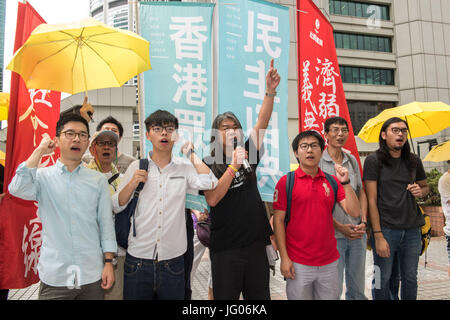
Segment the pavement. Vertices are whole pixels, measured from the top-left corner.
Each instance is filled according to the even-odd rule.
[[[427,263],[425,268],[425,254],[420,257],[418,272],[418,300],[450,300],[450,278],[448,275],[448,264],[449,266],[445,237],[433,237],[426,253]],[[210,267],[209,252],[206,251],[195,274],[192,286],[193,291],[192,296],[193,300],[208,300],[208,279]],[[279,271],[279,259],[277,263],[275,276],[271,276],[270,280],[271,296],[273,300],[286,300],[285,287],[285,282]],[[24,289],[10,290],[8,300],[38,300],[39,282]],[[372,299],[370,288],[371,283],[370,279],[373,262],[373,255],[371,251],[366,251],[366,288],[365,292],[368,299]]]

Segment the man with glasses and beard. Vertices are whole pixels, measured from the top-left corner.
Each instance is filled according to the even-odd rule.
[[[363,174],[368,201],[369,213],[372,228],[371,237],[371,243],[373,250],[375,270],[375,279],[380,278],[379,283],[375,282],[372,291],[373,300],[390,300],[389,280],[393,269],[394,256],[397,255],[400,269],[401,289],[401,300],[413,300],[417,298],[417,271],[419,258],[421,251],[421,227],[425,222],[416,202],[416,198],[421,198],[428,194],[429,190],[426,179],[426,175],[420,158],[410,152],[410,148],[407,142],[408,132],[408,123],[400,118],[395,117],[387,120],[382,126],[379,137],[379,149],[365,159]]]

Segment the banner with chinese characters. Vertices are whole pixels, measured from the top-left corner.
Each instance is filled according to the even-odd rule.
[[[263,201],[273,202],[274,187],[283,174],[289,171],[289,142],[287,130],[288,116],[288,90],[287,85],[290,37],[289,14],[288,8],[268,2],[256,0],[242,0],[228,1],[220,0],[218,4],[219,17],[218,40],[219,46],[218,91],[218,113],[232,111],[240,121],[247,136],[256,123],[258,115],[265,93],[265,77],[270,66],[270,60],[274,58],[274,65],[281,77],[281,81],[277,89],[272,116],[264,138],[264,155],[257,169],[258,187]]]
[[[150,114],[159,109],[167,110],[178,118],[180,139],[174,146],[174,154],[179,155],[181,144],[187,140],[194,142],[196,152],[200,157],[204,156],[205,146],[209,144],[212,115],[212,81],[211,38],[212,18],[214,3],[162,2],[141,2],[140,9],[140,35],[150,42],[150,59],[152,63],[152,69],[144,73],[144,117],[141,122]],[[146,155],[151,148],[151,143],[145,139],[144,151]]]
[[[299,124],[299,131],[314,130],[324,136],[324,121],[330,117],[339,116],[347,120],[349,128],[349,136],[344,151],[354,154],[361,168],[359,156],[347,105],[335,49],[332,26],[311,0],[297,1],[297,28],[298,72]]]
[[[18,74],[11,72],[10,107],[8,113],[8,137],[6,147],[5,188],[6,195],[0,205],[0,289],[24,288],[39,281],[37,266],[40,251],[42,226],[38,217],[37,203],[30,201],[25,201],[11,196],[7,191],[7,187],[14,175],[18,165],[27,159],[45,136],[55,137],[56,123],[60,115],[60,105],[61,93],[47,90],[27,89],[23,81]],[[24,4],[19,2],[14,51],[18,50],[27,39],[35,27],[45,22],[29,3]],[[53,165],[59,156],[59,149],[54,153],[43,157],[39,166],[43,167]]]

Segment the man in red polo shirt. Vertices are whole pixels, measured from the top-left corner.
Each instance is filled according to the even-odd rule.
[[[287,280],[286,291],[288,300],[323,300],[338,299],[338,272],[337,265],[339,257],[334,231],[332,212],[335,199],[333,189],[322,171],[318,166],[325,146],[323,138],[315,131],[305,131],[296,136],[292,144],[294,153],[299,163],[299,167],[296,171],[292,199],[289,224],[285,228],[285,216],[287,204],[286,185],[287,176],[283,176],[278,182],[275,189],[273,206],[274,210],[274,231],[281,259],[280,271]],[[356,217],[360,215],[360,205],[357,197],[349,183],[348,171],[345,167],[335,164],[337,186],[337,205],[341,205],[345,212],[352,216]]]

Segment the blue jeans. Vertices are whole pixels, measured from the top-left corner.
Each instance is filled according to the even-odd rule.
[[[377,255],[373,233],[371,239],[373,251],[375,271],[373,283],[372,294],[374,300],[389,300],[392,298],[390,290],[390,279],[393,271],[395,254],[397,254],[401,285],[401,300],[415,300],[417,297],[417,273],[419,258],[421,250],[421,229],[419,227],[410,229],[396,229],[382,228],[383,235],[389,245],[391,255],[387,258],[383,258]]]
[[[339,297],[341,296],[343,288],[344,270],[345,268],[345,279],[346,287],[345,300],[368,300],[364,293],[365,291],[365,270],[366,248],[366,234],[360,239],[350,240],[346,238],[337,238],[337,246],[340,256],[338,264],[339,288]]]
[[[183,300],[185,293],[184,260],[183,255],[169,260],[162,261],[136,258],[127,253],[124,268],[124,300]]]

